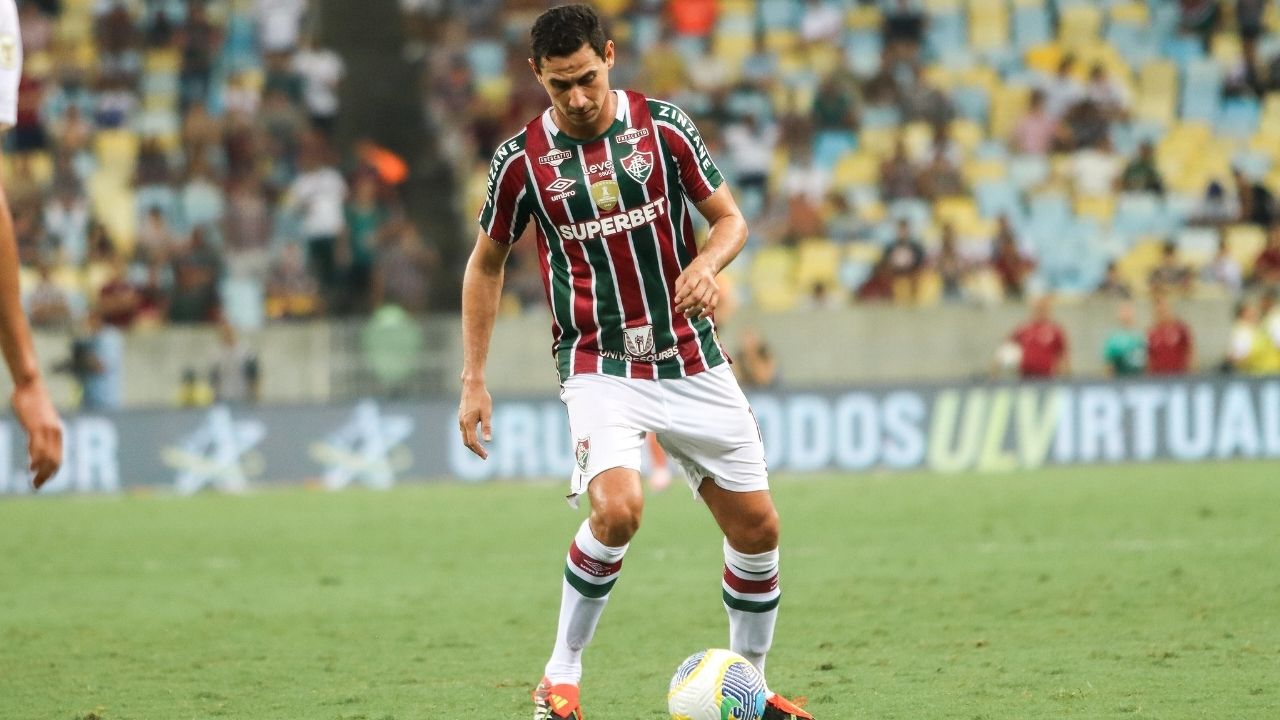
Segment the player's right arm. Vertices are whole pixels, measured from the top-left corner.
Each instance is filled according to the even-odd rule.
[[[56,473],[62,459],[62,434],[60,420],[48,396],[34,351],[28,324],[20,299],[18,270],[19,260],[13,224],[5,193],[0,188],[0,348],[10,372],[14,387],[11,403],[17,419],[28,435],[28,448],[34,485],[37,489]],[[21,72],[22,57],[16,6],[12,0],[4,0],[0,5],[0,130],[6,130],[16,122],[17,93]]]
[[[483,459],[488,457],[482,442],[491,441],[492,400],[486,386],[485,367],[495,319],[500,305],[505,265],[512,244],[520,237],[529,218],[531,202],[526,193],[523,132],[502,144],[495,153],[488,178],[487,198],[478,218],[480,228],[463,277],[462,301],[463,368],[461,378],[462,385],[459,412],[459,427],[464,446]]]
[[[462,294],[463,369],[461,377],[462,386],[459,413],[459,425],[464,445],[481,458],[487,458],[487,453],[481,441],[491,441],[492,400],[486,386],[485,369],[490,341],[501,298],[505,265],[511,246],[499,243],[480,230],[464,274]]]

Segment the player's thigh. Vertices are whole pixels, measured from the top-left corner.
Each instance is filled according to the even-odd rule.
[[[659,404],[647,382],[598,374],[583,374],[570,377],[562,385],[561,398],[568,410],[574,465],[571,481],[571,498],[582,494],[597,475],[613,468],[626,468],[639,473],[644,434],[654,429]]]
[[[726,365],[686,378],[667,382],[664,395],[671,421],[659,436],[659,442],[684,473],[692,489],[697,492],[703,479],[710,478],[719,487],[736,492],[749,492],[769,489],[763,444],[757,424],[744,395]]]

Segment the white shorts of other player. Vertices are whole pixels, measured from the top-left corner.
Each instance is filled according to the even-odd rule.
[[[763,443],[753,414],[727,363],[688,377],[654,380],[625,378],[601,374],[574,374],[562,384],[561,398],[567,407],[574,448],[575,467],[570,482],[569,502],[576,507],[578,498],[597,474],[619,466],[640,471],[641,453],[645,432],[653,432],[673,463],[681,469],[695,496],[702,479],[708,477],[725,490],[745,492],[769,489]]]

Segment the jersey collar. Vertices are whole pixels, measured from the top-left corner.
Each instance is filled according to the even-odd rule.
[[[617,99],[615,118],[615,122],[600,135],[590,139],[577,139],[564,134],[556,125],[552,117],[553,108],[549,107],[545,110],[541,118],[544,130],[555,142],[576,145],[580,145],[596,141],[613,131],[619,122],[630,124],[630,109],[628,99],[624,90],[616,89],[611,91]]]

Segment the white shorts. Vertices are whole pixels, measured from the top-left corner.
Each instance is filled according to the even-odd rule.
[[[18,88],[21,76],[22,60],[22,48],[15,0],[0,0],[0,131],[10,129],[16,122],[18,99]]]
[[[769,489],[763,444],[755,418],[727,363],[694,375],[672,379],[631,379],[602,374],[574,374],[562,384],[561,397],[567,408],[574,447],[575,466],[570,483],[570,503],[576,506],[576,501],[597,474],[619,466],[639,471],[645,433],[653,432],[672,463],[680,468],[695,495],[702,480],[708,478],[727,491],[745,492]]]

